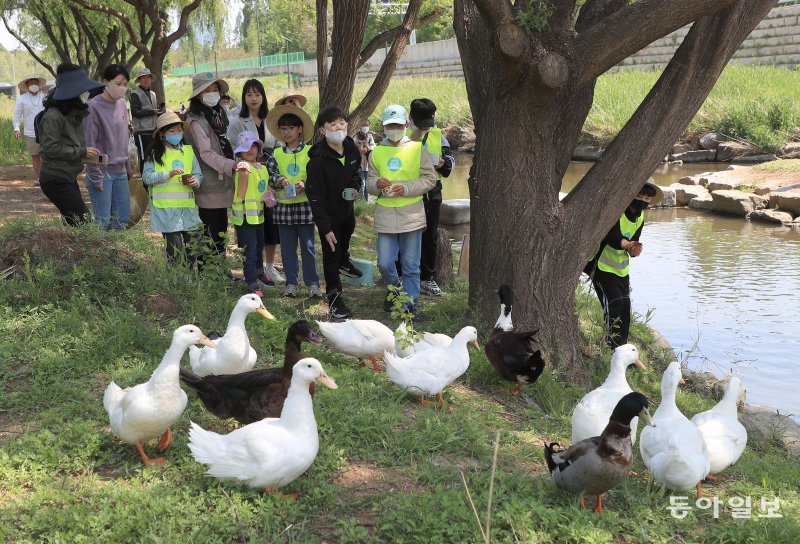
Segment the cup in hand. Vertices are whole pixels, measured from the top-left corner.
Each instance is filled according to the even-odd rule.
[[[387,197],[391,197],[392,195],[392,187],[394,187],[390,185],[390,186],[384,188],[382,191],[383,196]]]
[[[284,187],[285,194],[287,198],[293,198],[297,196],[296,188],[296,184],[290,184]]]
[[[182,174],[181,177],[182,182],[184,185],[188,185],[189,183],[189,181],[192,176],[191,174]]]
[[[345,188],[342,192],[342,197],[344,200],[351,201],[355,200],[358,194],[357,190],[353,188]]]

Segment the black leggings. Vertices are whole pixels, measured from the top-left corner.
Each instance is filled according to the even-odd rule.
[[[185,258],[189,268],[193,267],[196,261],[196,254],[192,251],[188,251],[186,246],[191,242],[192,237],[190,233],[186,231],[177,231],[179,232],[161,233],[165,240],[167,257],[170,262],[175,263],[179,263]]]
[[[66,225],[73,226],[77,226],[86,223],[91,222],[91,215],[83,199],[78,185],[77,180],[53,176],[49,175],[45,173],[41,173],[39,178],[42,192],[58,209],[62,215],[62,219]]]
[[[622,277],[596,270],[592,282],[601,305],[604,311],[608,345],[613,349],[627,343],[631,318],[630,283],[628,276]]]
[[[200,218],[204,225],[204,234],[212,240],[215,252],[220,255],[225,255],[226,249],[224,236],[227,232],[228,226],[228,215],[227,208],[198,208]]]

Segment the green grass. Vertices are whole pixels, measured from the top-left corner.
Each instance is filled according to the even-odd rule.
[[[16,140],[13,133],[13,120],[15,101],[3,94],[0,98],[0,166],[8,166],[29,163],[31,158],[27,153],[25,142],[23,138]]]
[[[800,171],[800,159],[784,159],[786,160],[773,161],[756,165],[754,167],[755,170],[763,172],[773,173],[796,172]]]
[[[223,329],[242,287],[223,278],[219,268],[203,278],[188,278],[182,269],[169,267],[162,256],[162,243],[140,227],[126,233],[100,233],[91,228],[70,230],[24,218],[0,226],[0,260],[24,241],[30,249],[13,279],[0,281],[0,539],[4,542],[277,542],[410,543],[482,541],[461,482],[463,472],[479,512],[485,513],[495,432],[501,433],[493,500],[492,543],[695,542],[797,542],[800,538],[800,467],[796,459],[770,443],[752,440],[740,462],[705,491],[724,500],[734,496],[781,497],[783,519],[734,520],[726,507],[715,521],[709,512],[694,509],[684,521],[670,518],[667,494],[651,486],[637,451],[634,475],[606,497],[606,511],[600,516],[581,510],[549,480],[542,454],[542,440],[569,441],[570,413],[583,391],[563,380],[558,369],[550,368],[517,399],[499,393],[503,386],[481,352],[472,351],[469,371],[444,393],[452,412],[424,410],[381,375],[356,365],[355,360],[314,345],[308,348],[340,386],[336,391],[319,388],[314,405],[320,431],[320,453],[311,469],[285,490],[301,493],[296,503],[207,479],[187,448],[189,420],[223,433],[234,427],[209,415],[191,392],[189,405],[175,427],[175,443],[164,467],[143,468],[133,449],[112,436],[102,404],[103,389],[112,378],[123,387],[144,381],[159,361],[175,327],[192,321],[207,331]],[[251,316],[246,324],[260,361],[280,362],[285,327],[297,318],[321,319],[323,306],[279,297],[273,289],[264,300],[279,322]],[[440,299],[424,301],[419,327],[453,334],[465,324],[477,324],[484,342],[489,326],[478,322],[467,304],[467,285],[461,281]],[[600,310],[595,300],[583,291],[576,298],[588,368],[597,382],[605,377],[609,354],[600,348]],[[629,373],[631,384],[658,404],[659,377],[669,358],[648,348],[653,338],[641,321],[631,331],[650,371]],[[347,289],[348,303],[359,317],[386,319],[380,308],[382,288]],[[374,259],[369,207],[360,205],[353,254]],[[677,404],[689,415],[710,407],[709,399],[681,389]]]

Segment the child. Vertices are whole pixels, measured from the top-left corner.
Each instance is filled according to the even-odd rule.
[[[306,189],[320,237],[323,256],[323,266],[326,284],[326,292],[332,318],[352,318],[352,313],[343,300],[340,273],[352,277],[361,277],[361,272],[349,261],[349,242],[355,227],[355,218],[353,203],[361,188],[360,168],[361,154],[355,142],[348,136],[346,114],[337,107],[328,107],[319,112],[316,123],[323,138],[309,152],[310,160],[307,167],[308,179]]]
[[[405,308],[412,313],[416,313],[416,306],[420,293],[420,265],[422,232],[427,227],[422,195],[433,189],[436,183],[435,171],[429,154],[419,142],[412,141],[404,134],[408,124],[408,113],[402,105],[390,105],[383,111],[382,120],[385,137],[369,156],[369,170],[367,180],[367,191],[377,197],[375,212],[375,226],[377,233],[378,265],[386,286],[397,285],[399,280],[396,265],[398,257],[402,266],[402,290],[414,301]],[[384,302],[384,311],[392,311],[392,304],[388,297]]]
[[[166,112],[157,118],[153,139],[147,151],[142,175],[144,184],[149,187],[151,230],[162,233],[165,240],[168,259],[172,262],[178,261],[192,238],[191,232],[196,230],[196,235],[201,235],[202,224],[194,198],[194,190],[202,184],[203,175],[193,149],[190,145],[183,143],[184,124],[175,112]],[[194,265],[195,257],[190,252],[187,257],[190,266]]]
[[[264,217],[263,196],[267,189],[268,172],[266,167],[257,161],[263,150],[263,143],[254,133],[244,132],[239,134],[238,146],[234,150],[235,157],[240,161],[236,166],[232,204],[232,222],[235,226],[238,246],[244,250],[244,276],[249,292],[262,296],[261,286],[266,286],[269,280],[263,273],[262,253],[264,244],[264,231],[263,227]]]
[[[313,125],[309,116],[301,108],[291,105],[283,105],[273,108],[267,115],[267,127],[276,139],[284,142],[282,146],[276,148],[266,163],[270,173],[270,185],[276,192],[277,203],[274,209],[273,217],[278,228],[284,272],[286,276],[286,287],[283,296],[296,297],[298,288],[298,267],[297,248],[299,240],[302,261],[303,277],[311,298],[321,298],[322,294],[319,285],[319,278],[316,267],[312,210],[308,200],[305,181],[307,177],[306,167],[309,161],[309,147],[305,142],[313,133]]]
[[[361,154],[362,154],[360,175],[362,180],[362,188],[361,193],[365,200],[365,202],[369,202],[368,195],[366,191],[366,180],[368,169],[368,156],[371,151],[376,145],[373,136],[370,131],[370,124],[369,119],[363,120],[359,129],[354,138],[355,142],[358,146]]]

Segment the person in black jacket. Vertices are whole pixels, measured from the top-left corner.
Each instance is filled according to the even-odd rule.
[[[339,274],[355,277],[361,276],[361,272],[353,266],[349,258],[349,243],[355,228],[355,218],[353,203],[361,188],[361,179],[359,173],[361,154],[356,144],[347,134],[346,114],[338,107],[328,107],[319,112],[316,123],[323,138],[309,150],[310,161],[307,166],[306,191],[320,238],[323,256],[323,268],[326,285],[326,292],[332,318],[352,318],[352,313],[344,302]]]

